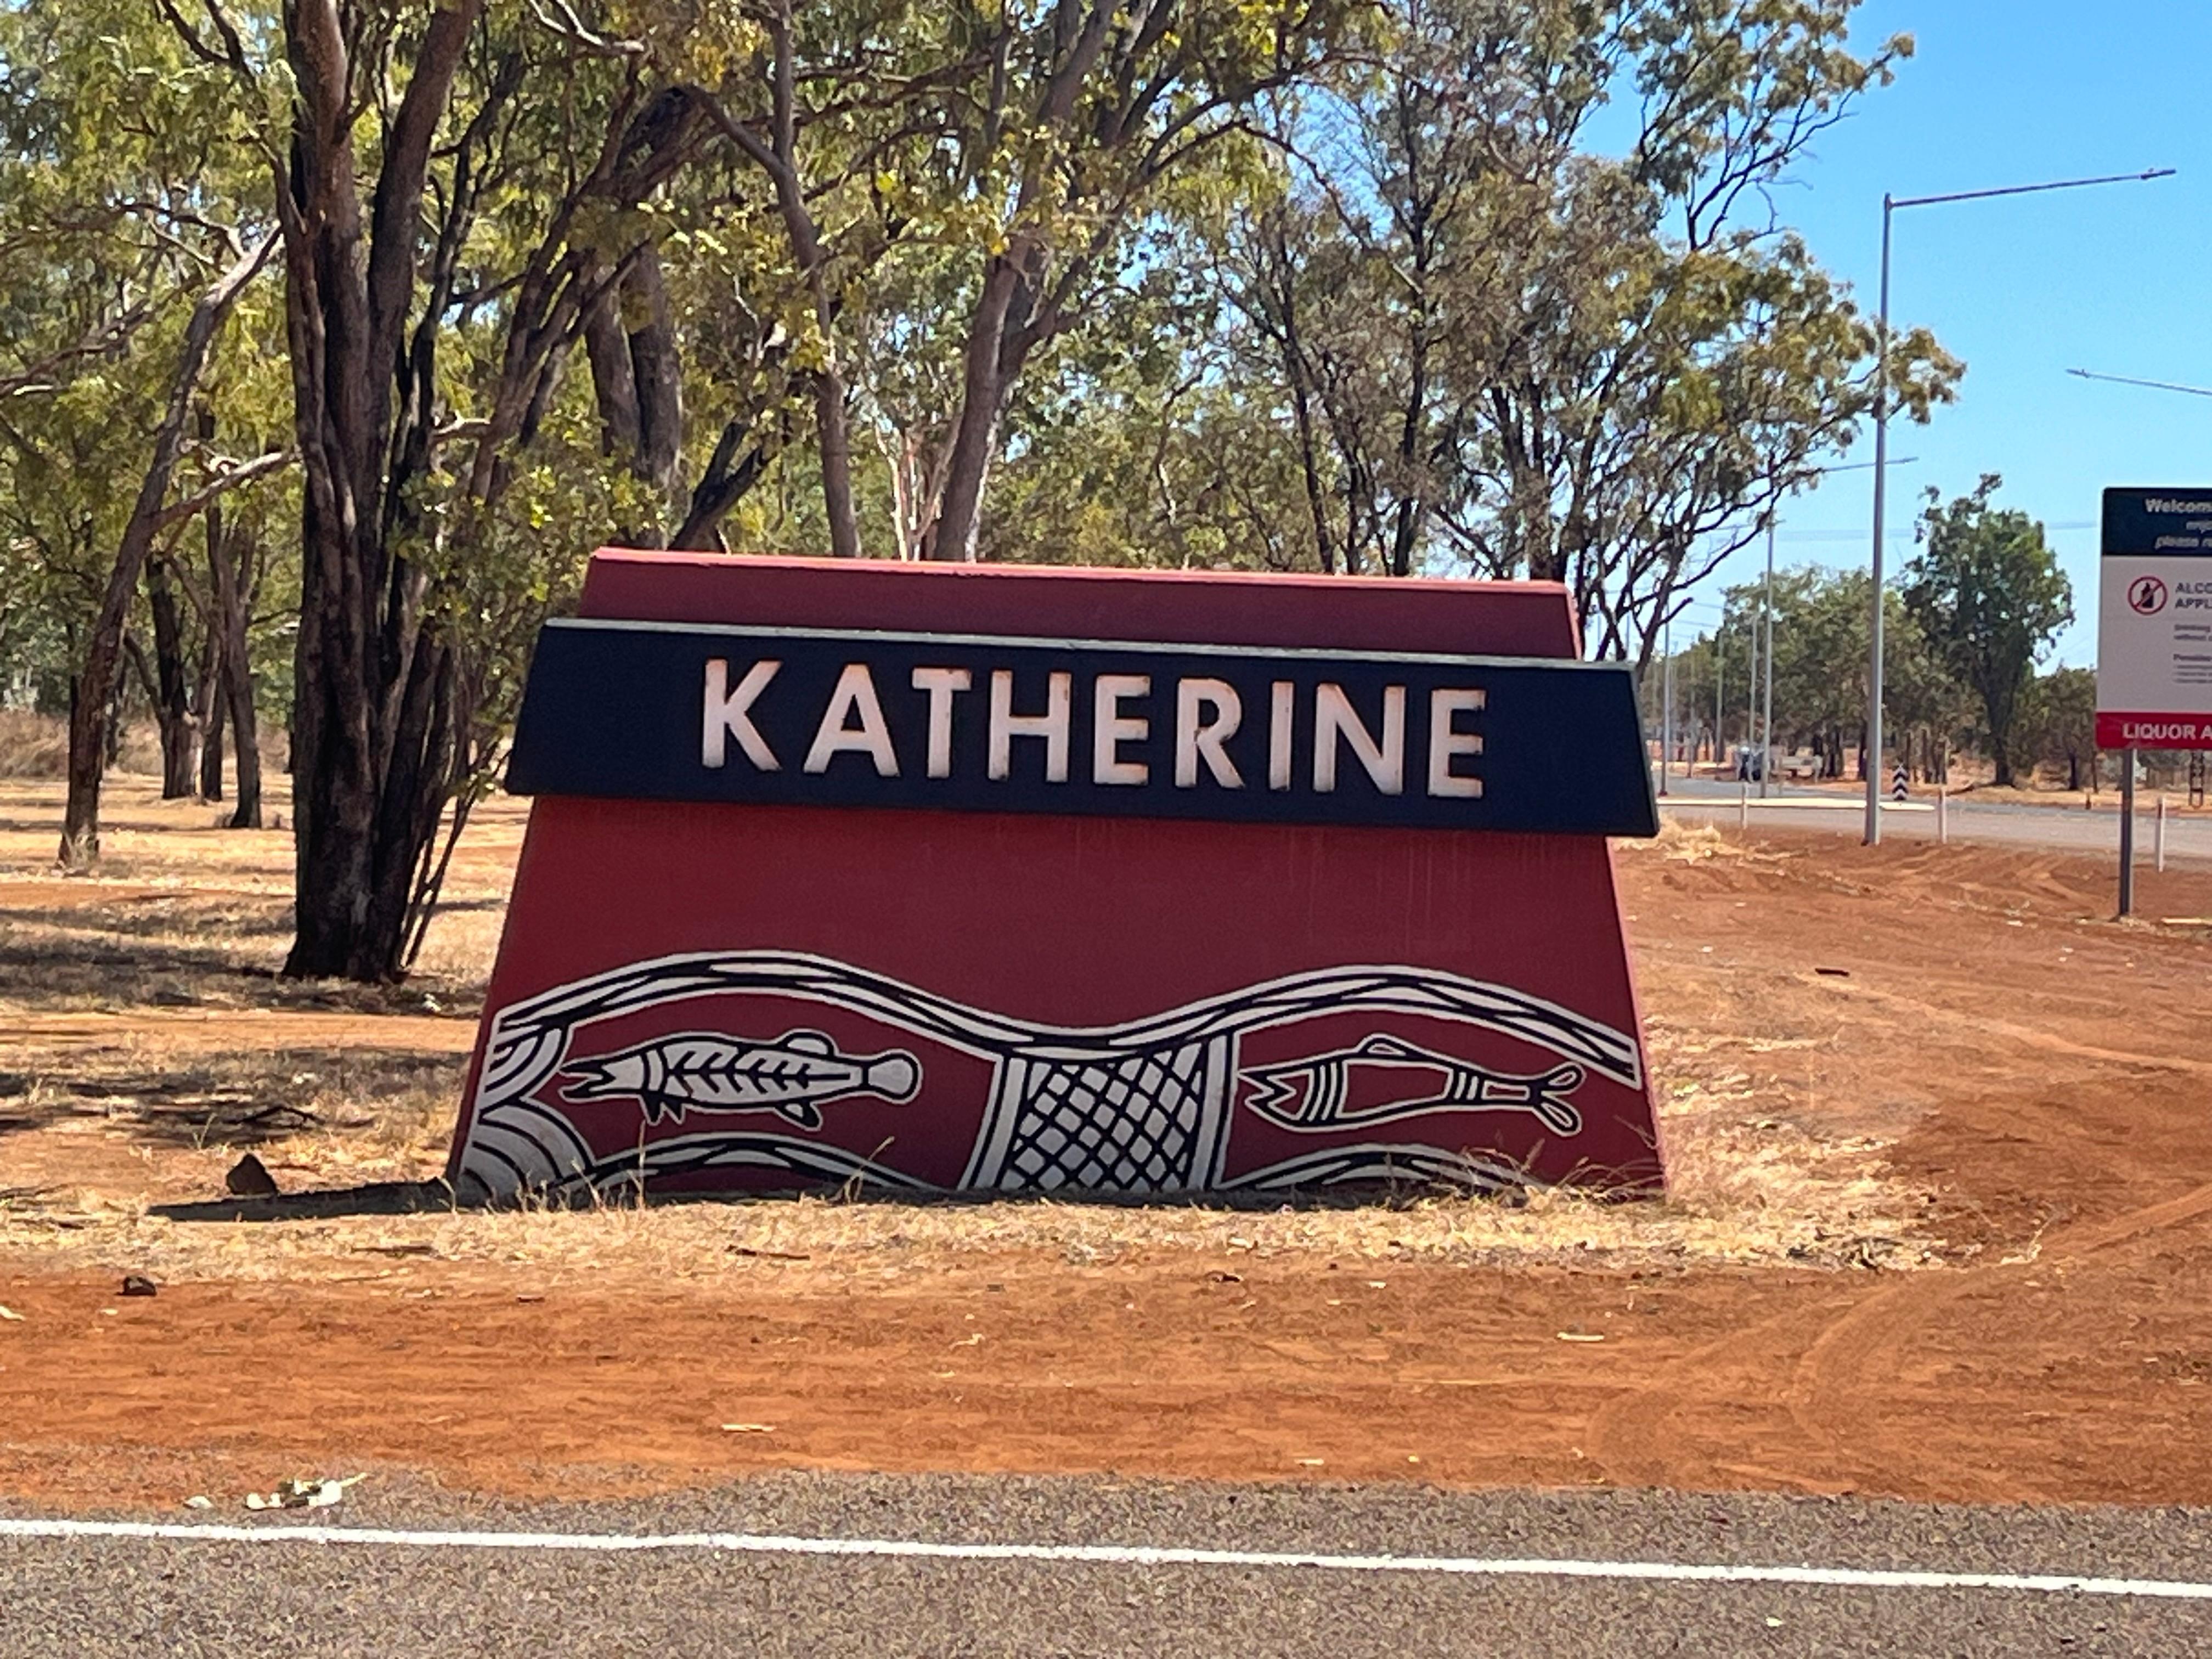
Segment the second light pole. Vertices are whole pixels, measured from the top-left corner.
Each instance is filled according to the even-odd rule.
[[[2105,176],[1905,198],[1884,196],[1875,395],[1875,441],[1871,568],[1869,675],[1865,737],[1860,759],[1865,781],[1864,842],[1870,846],[1880,842],[1884,635],[1884,524],[1888,402],[1888,362],[1892,223],[1894,213],[1900,209],[2130,182],[2142,182],[2172,176],[2175,170],[2167,167],[2134,174]]]

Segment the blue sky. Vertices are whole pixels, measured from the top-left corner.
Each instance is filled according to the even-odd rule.
[[[1966,493],[1986,471],[2003,475],[1999,501],[2042,520],[2075,587],[2076,624],[2060,640],[2055,660],[2094,665],[2098,499],[2106,484],[2212,485],[2212,399],[2086,381],[2068,376],[2069,368],[2212,386],[2212,11],[2208,0],[1867,0],[1853,31],[1856,44],[1911,33],[1917,49],[1890,88],[1869,95],[1776,195],[1778,210],[1872,312],[1876,297],[1882,193],[1917,196],[2171,166],[2172,179],[1899,212],[1893,260],[1893,315],[1901,325],[1926,325],[1968,366],[1958,400],[1923,428],[1893,422],[1890,453],[1917,462],[1890,470],[1891,568],[1905,556],[1922,490]],[[1788,505],[1779,523],[1778,562],[1864,565],[1870,529],[1870,473],[1844,473]],[[1693,633],[1713,624],[1721,585],[1752,579],[1764,555],[1745,555],[1726,567],[1686,616]],[[1870,430],[1845,459],[1871,459]]]

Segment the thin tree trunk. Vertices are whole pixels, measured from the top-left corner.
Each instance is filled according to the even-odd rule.
[[[107,714],[129,611],[161,518],[162,506],[183,441],[187,415],[215,333],[269,253],[270,241],[249,247],[198,301],[189,320],[161,422],[155,432],[151,457],[120,540],[103,600],[88,636],[85,659],[73,689],[67,798],[58,857],[64,868],[84,869],[98,858],[100,794],[110,734]]]
[[[248,567],[252,545],[250,534],[239,528],[226,526],[224,535],[210,539],[209,548],[212,604],[211,629],[219,629],[223,641],[219,707],[227,712],[236,761],[237,799],[228,827],[261,828],[261,769],[247,636],[252,575]]]
[[[204,667],[207,685],[205,711],[201,728],[199,773],[197,793],[202,800],[220,801],[224,798],[224,740],[227,710],[223,662],[211,647]]]
[[[647,547],[663,545],[668,516],[678,503],[684,419],[680,359],[662,270],[657,252],[649,246],[640,252],[631,270],[584,319],[582,332],[601,423],[603,453],[623,460],[635,476],[654,485],[662,499],[655,523],[617,528],[623,544]],[[635,329],[629,327],[631,306],[642,313]]]
[[[980,525],[980,508],[990,461],[995,446],[1004,386],[1000,362],[1008,313],[1021,279],[1011,252],[993,259],[965,349],[963,398],[949,453],[940,510],[926,541],[925,557],[939,562],[973,562]]]
[[[145,574],[155,648],[154,684],[150,687],[162,753],[162,799],[186,799],[194,793],[199,769],[201,728],[185,672],[182,623],[167,556],[155,556],[147,561]]]
[[[225,635],[219,612],[214,606],[211,586],[203,617],[203,647],[193,699],[194,714],[200,736],[200,758],[198,794],[204,800],[221,800],[223,793],[222,735],[225,718],[224,665]],[[202,525],[212,574],[215,551],[225,532],[223,507],[220,500],[208,505]],[[212,441],[217,431],[213,407],[203,403],[198,412],[198,432],[203,441]]]

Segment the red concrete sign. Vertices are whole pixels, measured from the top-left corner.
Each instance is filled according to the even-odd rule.
[[[526,691],[509,786],[535,798],[449,1171],[468,1194],[551,1188],[732,1192],[861,1182],[909,1192],[1267,1192],[1382,1182],[1481,1188],[1524,1177],[1651,1188],[1662,1178],[1647,1073],[1606,836],[1656,829],[1627,671],[1581,662],[1559,586],[910,565],[606,552],[593,560],[577,619],[548,627]]]

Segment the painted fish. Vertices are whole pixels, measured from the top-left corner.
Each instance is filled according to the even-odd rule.
[[[1569,1097],[1586,1079],[1584,1067],[1569,1063],[1535,1077],[1495,1073],[1454,1057],[1429,1051],[1393,1036],[1377,1032],[1350,1048],[1243,1071],[1243,1077],[1257,1085],[1249,1103],[1253,1110],[1288,1128],[1311,1131],[1366,1125],[1428,1112],[1453,1109],[1527,1111],[1562,1136],[1580,1133],[1583,1118]],[[1442,1074],[1442,1085],[1423,1097],[1346,1109],[1355,1066],[1400,1069],[1421,1068]]]
[[[805,1129],[822,1127],[820,1104],[856,1095],[872,1095],[899,1104],[913,1099],[921,1085],[921,1067],[914,1054],[900,1049],[873,1055],[845,1054],[822,1032],[792,1030],[772,1041],[750,1041],[710,1033],[684,1033],[647,1042],[618,1054],[573,1060],[564,1069],[568,1100],[635,1097],[650,1123],[682,1121],[687,1111],[721,1113],[771,1111]]]

